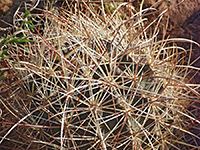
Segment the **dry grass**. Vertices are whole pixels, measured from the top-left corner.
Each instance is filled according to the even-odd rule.
[[[199,85],[188,84],[188,78],[190,63],[186,64],[184,55],[190,51],[177,46],[175,42],[193,42],[186,39],[165,39],[158,41],[157,37],[159,32],[158,25],[162,17],[162,13],[154,22],[149,23],[145,16],[150,9],[141,9],[138,13],[130,3],[86,3],[82,1],[78,3],[69,3],[63,8],[54,7],[50,11],[37,9],[37,13],[26,17],[20,8],[16,14],[16,27],[25,22],[15,33],[16,38],[22,35],[35,42],[23,42],[23,47],[15,43],[8,43],[1,48],[4,49],[9,48],[6,55],[9,59],[2,59],[8,65],[0,70],[10,70],[15,82],[2,84],[1,92],[8,94],[0,96],[0,102],[3,111],[1,115],[2,129],[0,133],[1,138],[0,143],[2,144],[7,142],[14,143],[16,149],[133,149],[164,149],[199,148],[194,143],[200,140],[199,136],[190,130],[192,124],[200,124],[199,120],[187,106],[195,106],[200,96],[198,92]],[[35,20],[39,25],[33,28],[24,21]],[[14,134],[20,136],[19,140],[15,138]],[[191,138],[193,142],[186,142]],[[154,25],[154,31],[150,27]]]

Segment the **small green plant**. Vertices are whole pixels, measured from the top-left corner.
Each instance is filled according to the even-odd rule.
[[[8,49],[5,50],[4,49],[1,53],[0,51],[0,60],[5,59],[6,58],[5,54],[7,53]]]
[[[29,27],[32,32],[35,32],[34,28],[38,26],[40,24],[38,23],[34,25],[33,22],[33,20],[31,16],[30,17],[31,12],[26,9],[25,10],[25,16],[23,22],[24,26],[23,24],[25,31],[26,29],[26,24],[28,27],[28,29]]]
[[[29,50],[24,46],[24,43],[30,43],[35,41],[33,40],[29,40],[28,37],[30,36],[25,36],[25,37],[23,36],[21,37],[7,37],[9,38],[2,37],[3,41],[1,43],[2,46],[9,44],[11,45],[11,47],[16,44],[17,45],[23,48],[27,51]],[[1,59],[5,58],[5,55],[8,50],[9,49],[5,49],[4,51],[3,49],[0,55]]]
[[[2,36],[1,39],[2,39],[0,45],[2,48],[4,45],[11,44],[12,47],[15,43],[16,44],[28,51],[28,49],[23,45],[26,43],[30,43],[35,41],[33,40],[29,40],[30,35],[27,35],[27,33],[22,32],[23,35],[14,35],[7,37],[5,36],[7,35]],[[22,29],[26,30],[28,28],[26,27],[27,25],[29,29],[33,32],[35,32],[34,28],[38,26],[38,24],[34,25],[33,24],[33,20],[32,20],[30,15],[31,13],[26,8],[25,10],[24,19],[22,23],[21,21],[19,27],[17,27],[15,28]],[[7,48],[6,50],[2,50],[2,51],[0,55],[1,59],[5,57],[5,55],[8,50]]]
[[[26,39],[30,36],[27,36],[23,37],[16,37],[10,38],[12,37],[7,38],[3,38],[2,45],[11,44],[17,44],[21,46],[24,46],[20,43],[25,43],[33,42],[35,41],[31,40]]]

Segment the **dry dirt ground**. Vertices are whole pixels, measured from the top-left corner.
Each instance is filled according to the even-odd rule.
[[[16,10],[20,4],[23,0],[0,0],[0,28],[1,26],[0,31],[0,36],[2,36],[5,32],[6,34],[5,30],[3,30],[7,27],[11,27],[12,25],[12,23],[13,15]],[[4,29],[2,29],[3,27]]]
[[[172,37],[181,37],[191,39],[199,43],[200,43],[200,0],[164,0],[153,7],[157,8],[159,10],[165,9],[165,8],[169,7],[169,11],[165,14],[165,20],[163,22],[165,23],[167,19],[166,18],[169,17],[168,34]],[[199,60],[200,54],[200,49],[197,45],[193,45],[194,47],[192,48],[196,49],[193,53],[192,57],[192,61],[193,61],[197,59],[199,59],[197,61],[193,63],[193,66],[200,68],[200,58]],[[147,5],[151,5],[155,4],[158,0],[147,0]],[[195,78],[194,82],[199,83],[200,83],[200,74],[198,71],[198,75]],[[190,44],[183,43],[185,44],[180,45],[186,47],[184,48],[189,48]]]

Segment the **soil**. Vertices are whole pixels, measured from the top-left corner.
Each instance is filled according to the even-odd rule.
[[[200,0],[162,0],[162,1],[158,3],[153,7],[159,10],[163,10],[169,8],[167,12],[164,16],[164,18],[162,22],[161,29],[165,28],[167,20],[169,22],[168,27],[166,31],[167,35],[170,35],[171,38],[179,38],[177,37],[191,39],[200,44]],[[194,44],[193,45],[192,49],[196,49],[193,52],[191,60],[192,66],[199,68],[200,68],[200,47]],[[200,73],[198,70],[197,70],[190,75],[197,74],[194,79],[193,83],[200,83]],[[145,4],[146,6],[150,6],[155,4],[158,0],[147,0]],[[180,46],[182,46],[187,49],[190,48],[191,44],[189,43],[179,43]]]
[[[20,4],[23,0],[0,0],[0,36],[4,35],[5,34],[10,30],[8,29],[11,29],[13,22],[13,16],[15,12],[19,6]]]
[[[0,10],[4,12],[4,13],[8,11],[9,9],[9,5],[13,5],[13,1],[11,0],[0,0]]]

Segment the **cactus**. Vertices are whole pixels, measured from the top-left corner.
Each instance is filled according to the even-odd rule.
[[[15,81],[9,86],[3,88],[10,96],[1,96],[1,103],[3,110],[1,117],[4,124],[8,124],[1,133],[0,144],[9,141],[16,144],[17,149],[22,148],[27,149],[31,148],[40,149],[151,149],[178,149],[182,147],[190,147],[197,148],[197,146],[183,142],[186,134],[200,140],[198,136],[189,131],[190,121],[200,123],[187,109],[188,105],[198,99],[199,95],[195,89],[187,85],[186,79],[189,73],[188,66],[184,64],[186,50],[175,45],[176,41],[191,41],[184,39],[175,39],[157,40],[158,30],[156,26],[153,31],[148,31],[153,23],[147,24],[146,14],[148,9],[137,11],[128,3],[111,3],[107,4],[87,3],[81,2],[69,3],[67,8],[53,8],[51,12],[43,10],[43,15],[33,14],[29,17],[25,16],[24,19],[32,19],[37,23],[37,27],[31,20],[21,32],[15,32],[16,38],[22,34],[32,42],[27,42],[22,45],[6,43],[2,48],[9,47],[6,55],[10,56],[6,60],[8,68],[12,73]],[[12,138],[12,132],[20,136],[20,140]],[[23,20],[18,19],[16,24],[21,24]],[[23,18],[23,13],[18,12],[19,17]],[[154,22],[158,23],[162,15]]]

